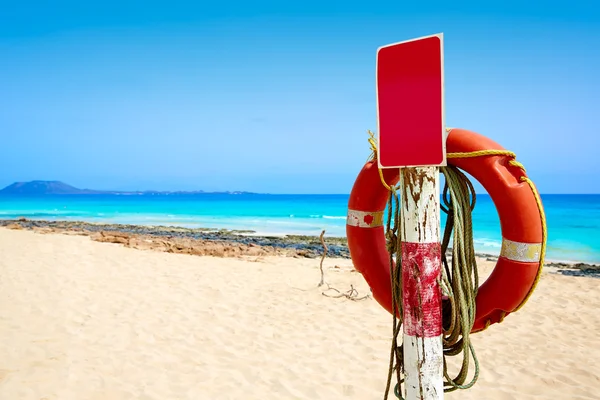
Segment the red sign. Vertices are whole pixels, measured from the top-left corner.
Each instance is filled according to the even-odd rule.
[[[439,34],[380,47],[377,53],[377,76],[376,81],[378,125],[378,160],[380,168],[416,166],[435,166],[446,165],[445,151],[443,77],[443,35]]]

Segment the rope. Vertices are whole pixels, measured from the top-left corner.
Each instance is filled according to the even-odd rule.
[[[445,185],[443,189],[441,210],[448,215],[441,244],[443,269],[440,284],[443,293],[449,300],[443,304],[443,356],[444,392],[471,388],[478,380],[480,368],[470,336],[475,320],[475,303],[479,285],[479,280],[473,241],[472,212],[475,206],[476,198],[474,187],[466,175],[457,168],[451,165],[439,168],[445,178]],[[394,371],[397,381],[394,390],[395,396],[402,400],[403,349],[402,344],[398,338],[402,325],[402,306],[401,239],[399,233],[401,224],[398,186],[390,186],[385,181],[382,170],[378,169],[381,183],[390,193],[387,206],[386,241],[389,254],[390,274],[392,282],[392,303],[393,325],[389,367],[384,399],[387,400]],[[520,180],[528,184],[533,192],[543,224],[543,237],[540,260],[540,267],[533,286],[522,303],[515,311],[519,310],[530,297],[540,278],[545,255],[547,236],[546,220],[540,197],[532,181],[523,175]],[[467,158],[487,156],[506,156],[510,158],[509,165],[520,169],[526,174],[523,164],[515,160],[517,154],[504,150],[484,150],[466,153],[448,153],[446,158]],[[448,371],[447,357],[462,355],[461,370],[453,378]],[[377,143],[374,134],[369,130],[369,142],[371,149],[370,161],[377,158]],[[473,359],[474,371],[473,379],[467,382],[471,357]],[[445,255],[452,237],[453,243],[450,263]],[[485,328],[489,326],[492,321],[486,321]],[[500,320],[501,323],[506,314],[502,313]],[[398,267],[394,268],[394,256]]]
[[[542,222],[542,243],[540,251],[540,259],[538,272],[535,279],[534,283],[523,301],[514,311],[515,312],[521,309],[529,299],[536,287],[539,282],[544,264],[545,259],[545,255],[547,243],[547,227],[546,218],[544,210],[539,193],[533,182],[527,177],[523,176],[520,180],[527,183],[530,187],[534,195],[538,209]]]
[[[373,132],[369,130],[367,132],[369,136],[368,142],[369,142],[371,149],[371,153],[368,160],[369,161],[376,159],[377,155],[377,144],[375,136]],[[378,168],[379,177],[381,182],[386,189],[391,192],[398,189],[400,187],[398,186],[395,188],[390,187],[385,181],[382,170]]]
[[[447,215],[446,225],[442,242],[442,261],[443,265],[441,286],[443,294],[449,298],[449,309],[444,316],[445,327],[443,335],[444,369],[444,391],[449,392],[459,389],[467,389],[474,385],[479,375],[479,364],[472,344],[470,340],[470,335],[475,319],[475,301],[479,285],[479,280],[475,256],[473,241],[471,213],[475,207],[476,197],[474,189],[468,178],[454,166],[440,168],[446,179],[443,199],[444,205],[442,209]],[[451,378],[448,372],[446,357],[462,354],[461,369],[456,377]],[[464,384],[467,378],[471,356],[473,357],[475,368],[474,376],[470,383]],[[446,257],[446,252],[454,229],[451,266]]]
[[[403,314],[402,313],[402,281],[401,268],[394,268],[394,256],[397,265],[401,265],[402,260],[401,247],[401,234],[400,203],[400,199],[395,187],[391,188],[388,204],[388,213],[386,225],[386,242],[389,255],[390,274],[391,278],[393,327],[392,343],[390,353],[390,361],[386,386],[384,394],[384,400],[387,400],[392,378],[394,370],[396,373],[397,384],[394,391],[398,398],[403,399],[401,395],[401,385],[404,380],[400,377],[403,370],[403,348],[402,344],[398,345],[398,337],[401,331]],[[391,225],[392,219],[392,215],[394,220],[393,226]]]
[[[528,184],[534,196],[542,224],[542,240],[540,252],[539,268],[533,284],[525,298],[522,302],[513,312],[520,310],[524,306],[531,296],[537,285],[541,276],[545,260],[545,255],[547,244],[547,225],[545,213],[539,193],[532,180],[526,176],[521,176],[520,181]],[[447,155],[447,159],[460,158],[468,158],[484,156],[505,156],[511,158],[508,164],[513,167],[519,168],[526,175],[526,170],[523,164],[515,160],[516,153],[506,150],[480,150],[482,151],[449,153]],[[502,313],[499,323],[502,322],[506,314]],[[484,330],[489,327],[491,321],[487,321]]]

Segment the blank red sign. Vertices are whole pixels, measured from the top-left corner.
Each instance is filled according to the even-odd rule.
[[[376,82],[379,141],[378,158],[380,168],[415,166],[445,165],[444,107],[443,100],[443,38],[441,34],[381,47],[377,53],[377,75]]]

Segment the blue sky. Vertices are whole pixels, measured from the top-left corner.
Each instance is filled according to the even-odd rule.
[[[445,43],[446,125],[476,130],[516,152],[542,193],[600,193],[599,163],[600,9],[593,1],[554,1],[542,7],[531,7],[532,2],[453,2],[251,1],[241,2],[167,1],[61,1],[3,2],[0,17],[0,132],[3,152],[0,161],[0,186],[35,179],[61,180],[76,186],[103,189],[165,189],[243,190],[277,193],[348,193],[369,152],[366,129],[376,130],[375,85],[375,57],[378,46],[443,31]]]

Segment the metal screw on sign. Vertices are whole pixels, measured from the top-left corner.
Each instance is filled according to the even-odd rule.
[[[440,276],[441,270],[439,166],[446,166],[443,73],[443,34],[438,34],[381,47],[377,53],[377,77],[378,161],[380,168],[400,168],[400,181],[402,229],[400,233],[402,241],[402,263],[403,356],[405,393],[406,400],[443,400],[443,360]]]

